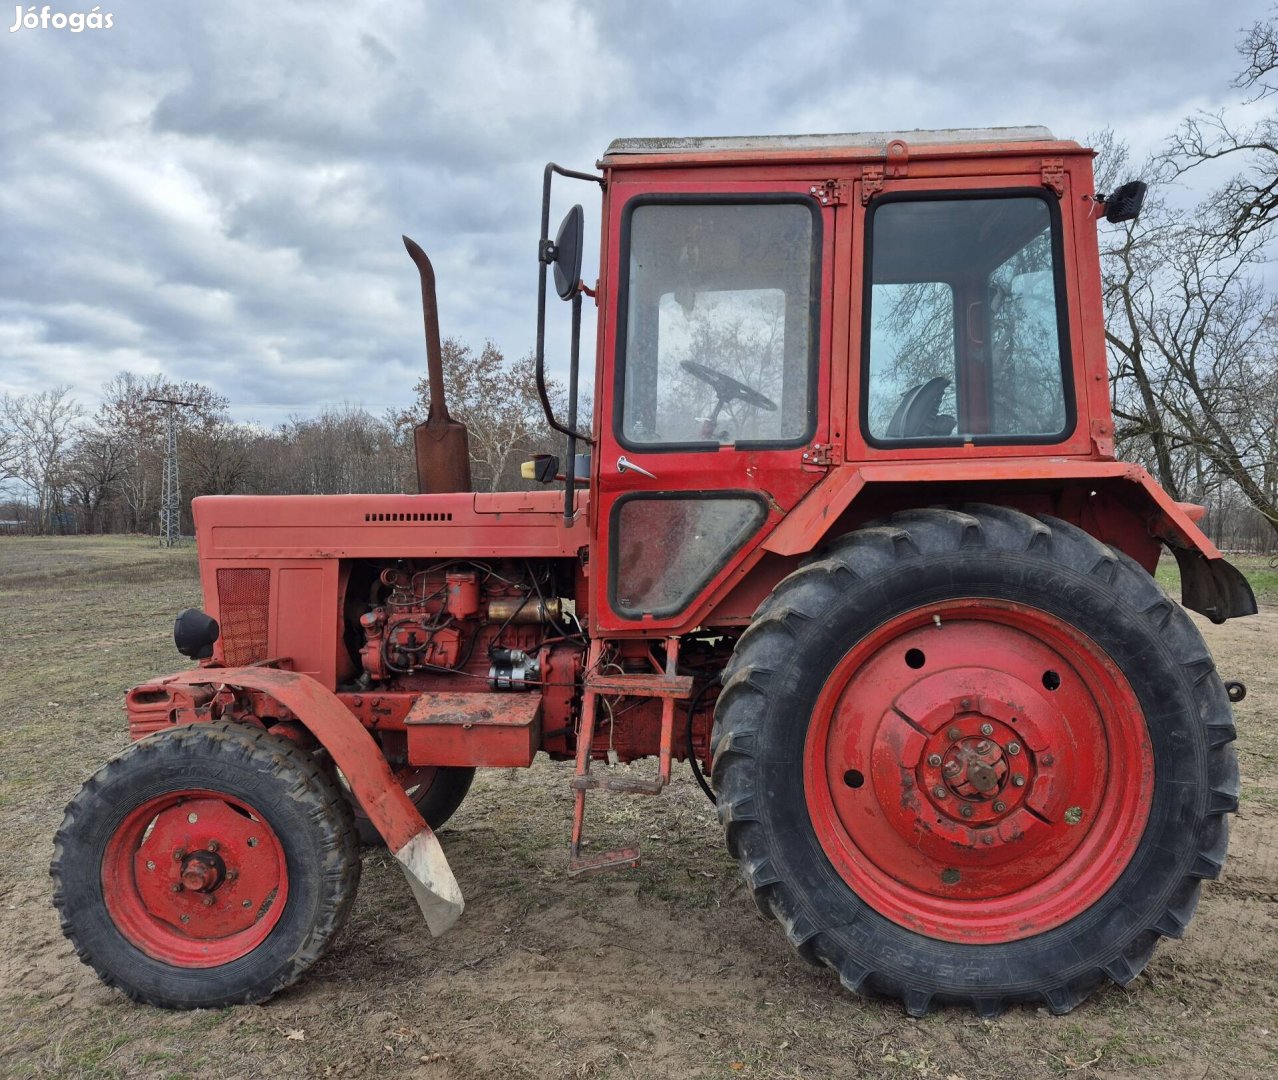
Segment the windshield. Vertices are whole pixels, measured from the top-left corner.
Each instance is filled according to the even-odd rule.
[[[630,210],[628,229],[628,268],[620,420],[621,442],[643,447],[804,442],[812,425],[811,385],[816,351],[816,216],[808,203],[774,198],[765,202],[645,202]]]
[[[865,420],[870,437],[877,441],[1053,441],[1067,434],[1068,410],[1063,352],[1065,320],[1052,208],[1044,196],[1021,194],[1003,197],[929,198],[883,202],[869,216],[870,285],[865,313],[868,387]]]

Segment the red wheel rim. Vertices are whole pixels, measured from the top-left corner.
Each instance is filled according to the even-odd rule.
[[[1040,610],[1002,600],[969,599],[941,602],[900,615],[872,632],[841,659],[818,696],[803,752],[806,800],[819,842],[843,880],[877,912],[903,927],[946,941],[978,943],[1018,940],[1059,926],[1095,905],[1121,875],[1138,846],[1148,818],[1154,788],[1153,754],[1140,705],[1128,681],[1096,644],[1069,624]]]
[[[177,966],[199,968],[221,965],[246,955],[263,942],[280,920],[287,900],[288,882],[284,849],[265,819],[245,802],[215,791],[191,790],[157,796],[132,811],[118,827],[107,845],[101,869],[105,904],[114,923],[128,941],[150,957]]]

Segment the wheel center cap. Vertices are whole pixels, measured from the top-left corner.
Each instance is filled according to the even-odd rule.
[[[943,760],[942,773],[946,786],[957,797],[965,799],[990,799],[999,791],[1008,772],[1008,765],[1002,747],[990,738],[965,738],[950,747]]]
[[[186,856],[182,863],[181,878],[183,886],[187,889],[202,892],[211,891],[220,886],[226,875],[225,863],[217,853],[211,851],[203,850]]]

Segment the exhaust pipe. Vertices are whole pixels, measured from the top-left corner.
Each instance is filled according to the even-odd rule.
[[[468,492],[472,490],[468,444],[468,430],[464,424],[451,419],[446,408],[437,300],[433,268],[424,250],[407,236],[402,236],[404,245],[418,269],[421,280],[430,400],[427,420],[414,428],[414,446],[418,493]]]

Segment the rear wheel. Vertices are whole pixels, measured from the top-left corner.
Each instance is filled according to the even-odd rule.
[[[474,767],[416,766],[401,766],[394,771],[407,794],[431,829],[437,831],[449,820],[459,807],[471,787],[475,774]],[[383,847],[384,840],[355,800],[347,790],[353,809],[360,843],[367,847]]]
[[[62,926],[82,959],[105,981],[139,1001],[170,1008],[216,1007],[262,1001],[295,981],[324,953],[344,923],[354,899],[360,868],[353,818],[341,790],[305,751],[288,741],[247,725],[199,723],[153,735],[129,747],[95,774],[72,800],[56,837],[52,873]]]
[[[1139,566],[1071,525],[992,506],[912,511],[850,535],[778,585],[737,645],[716,710],[713,777],[728,838],[762,911],[774,913],[805,957],[833,968],[850,989],[898,997],[917,1015],[938,1001],[962,1001],[989,1015],[1013,1001],[1043,1001],[1055,1012],[1067,1012],[1108,976],[1125,984],[1145,966],[1160,935],[1180,936],[1196,907],[1200,879],[1218,876],[1227,843],[1227,812],[1236,807],[1237,775],[1229,701],[1197,629]]]

